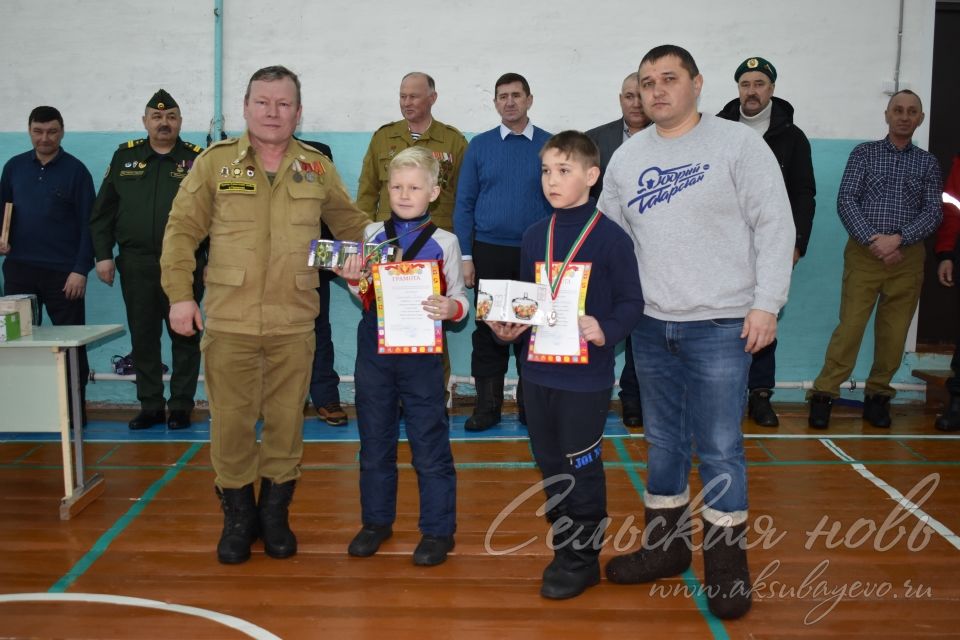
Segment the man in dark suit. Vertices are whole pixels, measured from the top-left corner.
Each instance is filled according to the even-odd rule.
[[[649,125],[650,120],[645,113],[641,101],[638,75],[635,71],[624,79],[619,97],[622,113],[622,117],[614,121],[587,131],[586,135],[591,138],[600,150],[600,176],[590,193],[591,197],[598,199],[602,188],[604,172],[615,150],[632,135]],[[638,427],[642,425],[642,412],[638,385],[635,371],[631,339],[627,337],[625,349],[625,362],[620,381],[620,394],[623,424],[629,427]]]
[[[645,113],[641,102],[638,79],[638,75],[635,71],[624,79],[619,97],[622,113],[622,117],[606,124],[587,131],[586,135],[592,139],[600,150],[600,162],[601,174],[597,182],[591,189],[591,197],[598,198],[602,188],[603,176],[607,166],[615,150],[627,139],[635,133],[649,125],[650,121]]]
[[[320,297],[321,310],[315,322],[316,347],[310,385],[310,399],[319,417],[332,426],[345,426],[348,422],[348,416],[341,406],[338,387],[340,380],[334,368],[334,349],[329,315],[330,297],[330,281],[337,276],[331,271],[320,270],[320,285],[317,290]],[[312,146],[332,160],[332,152],[329,146],[319,142],[303,140],[305,144]],[[321,223],[321,237],[333,240],[333,235],[327,226]]]

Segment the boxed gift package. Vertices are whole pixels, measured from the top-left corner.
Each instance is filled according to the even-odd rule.
[[[19,313],[20,319],[20,335],[24,336],[31,335],[37,304],[36,296],[30,295],[9,295],[0,297],[0,314]]]
[[[326,269],[342,268],[347,257],[360,253],[360,246],[359,242],[335,240],[316,239],[311,241],[310,252],[308,256],[308,266]],[[401,260],[402,254],[401,248],[390,244],[382,245],[375,243],[365,243],[364,248],[364,255],[370,263],[380,263],[397,262]]]
[[[477,288],[477,319],[535,325],[546,324],[548,314],[551,309],[551,301],[548,285],[521,281],[481,279]]]
[[[0,342],[5,342],[17,339],[21,337],[21,317],[19,312],[0,313]]]

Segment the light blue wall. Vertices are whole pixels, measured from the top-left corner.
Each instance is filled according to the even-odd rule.
[[[777,381],[811,381],[818,373],[829,337],[836,325],[842,267],[842,252],[847,236],[837,218],[835,204],[840,177],[849,153],[858,140],[813,140],[812,145],[818,190],[816,219],[808,253],[795,270],[790,299],[781,322]],[[343,287],[334,285],[332,293],[331,313],[337,368],[341,374],[352,374],[355,355],[355,331],[360,309]],[[63,147],[84,161],[98,186],[108,161],[118,144],[129,138],[141,137],[143,132],[112,133],[73,132],[68,131]],[[348,189],[355,193],[361,162],[372,133],[303,132],[301,138],[326,142],[331,146],[338,169]],[[124,308],[118,285],[111,289],[90,275],[87,297],[88,323],[125,323]],[[471,319],[449,335],[453,374],[469,376]],[[88,398],[92,401],[135,402],[133,384],[104,382],[89,387]],[[130,349],[129,337],[125,336],[90,351],[91,369],[100,372],[110,371],[110,357],[114,354],[127,354]],[[25,133],[0,133],[0,163],[29,148],[29,139]],[[893,382],[917,382],[909,373],[919,361],[928,367],[933,360],[940,367],[946,367],[946,359],[908,354]],[[866,379],[872,355],[873,328],[866,334],[854,379]],[[797,400],[801,392],[784,390],[778,393],[778,400]],[[184,133],[183,138],[205,145],[205,133]],[[352,401],[352,387],[342,385],[344,400]],[[169,342],[164,338],[164,360],[169,363]],[[902,394],[901,398],[916,398],[917,394]]]

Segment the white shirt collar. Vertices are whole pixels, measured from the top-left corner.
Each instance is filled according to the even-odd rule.
[[[531,121],[528,118],[528,123],[520,135],[522,135],[532,141],[534,136],[534,128]],[[510,134],[518,135],[505,125],[501,123],[499,130],[502,141]]]

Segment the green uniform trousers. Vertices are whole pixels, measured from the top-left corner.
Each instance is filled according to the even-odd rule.
[[[830,340],[822,370],[815,381],[812,392],[838,397],[841,383],[848,379],[854,368],[866,326],[875,305],[877,309],[874,327],[875,340],[873,365],[865,386],[865,395],[895,396],[895,391],[890,385],[890,381],[902,363],[904,344],[921,292],[925,254],[923,242],[901,248],[904,260],[889,267],[873,256],[869,249],[850,239],[845,247],[839,323]]]
[[[299,477],[303,448],[303,401],[309,388],[315,344],[315,335],[312,329],[308,333],[274,336],[258,336],[206,330],[200,346],[204,356],[205,385],[211,413],[210,443],[212,464],[216,475],[216,484],[222,488],[240,488],[263,477],[280,484]],[[261,443],[257,442],[256,423],[262,415]]]
[[[116,260],[131,338],[138,399],[143,410],[163,410],[166,404],[171,410],[193,410],[201,360],[199,335],[187,337],[172,331],[169,324],[169,301],[161,286],[159,256],[123,253]],[[169,402],[165,402],[161,360],[161,333],[165,322],[171,340],[172,354],[172,365]],[[203,294],[202,277],[195,278],[194,297],[199,302]]]

